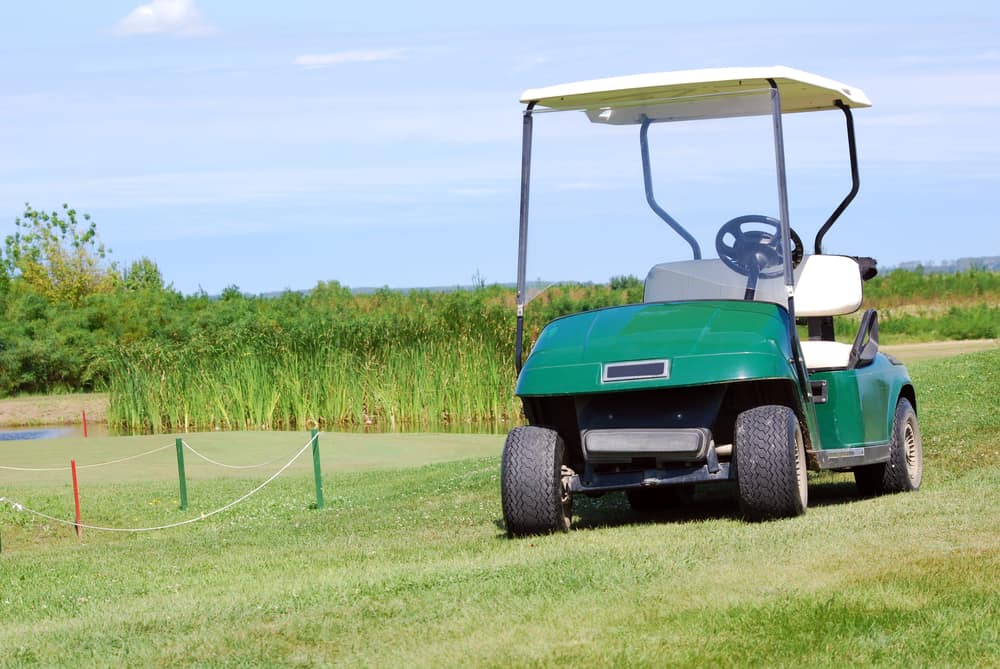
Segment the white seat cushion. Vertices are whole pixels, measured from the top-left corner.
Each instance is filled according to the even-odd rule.
[[[842,369],[848,366],[852,346],[844,343],[829,341],[816,341],[809,340],[800,342],[806,366],[809,370],[826,369]]]
[[[795,286],[795,309],[797,317],[831,316],[852,313],[858,309],[862,303],[863,293],[862,281],[858,264],[854,258],[834,255],[814,255],[806,257],[799,268]]]

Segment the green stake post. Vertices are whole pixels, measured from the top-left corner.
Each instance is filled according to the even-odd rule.
[[[312,452],[315,478],[316,496],[316,509],[323,509],[324,507],[319,449],[318,429],[311,430]]]
[[[186,510],[188,505],[187,497],[183,450],[183,442],[182,438],[177,438],[175,443],[176,447],[180,492],[180,510]]]

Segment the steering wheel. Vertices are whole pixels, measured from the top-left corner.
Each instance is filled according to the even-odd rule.
[[[721,260],[729,267],[743,276],[755,275],[762,278],[774,278],[783,274],[780,232],[780,222],[776,219],[762,215],[751,214],[733,218],[722,226],[716,235],[716,250]],[[792,247],[792,265],[797,268],[803,257],[803,245],[796,232],[790,228]],[[756,230],[745,230],[744,226],[751,223],[762,224],[772,227],[775,232]],[[733,238],[732,244],[725,241],[728,235]]]

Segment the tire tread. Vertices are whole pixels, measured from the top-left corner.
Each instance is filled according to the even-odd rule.
[[[741,508],[745,517],[754,521],[797,516],[805,512],[807,500],[802,500],[799,495],[795,451],[798,420],[791,408],[779,405],[765,405],[744,411],[737,417],[735,451]]]
[[[501,468],[501,496],[505,525],[510,536],[551,533],[568,530],[568,521],[564,515],[561,500],[561,470],[564,447],[562,440],[554,430],[533,426],[521,426],[511,430],[504,446]]]

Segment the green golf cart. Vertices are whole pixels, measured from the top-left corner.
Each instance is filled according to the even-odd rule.
[[[864,311],[855,336],[835,341],[833,317],[859,311],[864,282],[876,272],[872,258],[824,253],[824,237],[857,193],[859,182],[852,109],[871,106],[862,90],[785,66],[679,71],[587,81],[526,91],[523,129],[516,342],[517,388],[528,424],[510,430],[502,455],[501,488],[504,520],[510,536],[564,531],[572,527],[572,497],[623,491],[634,510],[647,512],[686,502],[697,486],[735,482],[742,514],[750,521],[803,515],[808,505],[807,469],[852,471],[861,495],[917,490],[923,473],[915,389],[903,364],[879,351],[877,312]],[[522,362],[528,312],[537,284],[527,282],[529,185],[534,209],[539,188],[554,187],[557,196],[542,199],[532,232],[561,264],[541,265],[554,272],[574,262],[594,269],[618,250],[631,261],[655,255],[656,261],[631,270],[646,273],[642,301],[559,316],[534,334],[530,354]],[[846,125],[851,189],[833,210],[798,228],[815,230],[811,255],[790,223],[783,125],[802,112],[832,112],[835,132],[802,131],[806,143],[822,147]],[[626,182],[621,190],[635,196],[624,207],[602,213],[604,224],[583,224],[604,202],[575,203],[584,193]],[[566,151],[580,151],[580,159],[539,145],[534,124],[543,113],[557,138],[564,119],[574,128],[561,134]],[[661,204],[654,192],[651,146],[656,144],[658,165],[674,175],[663,187],[686,217]],[[593,166],[571,183],[563,176],[589,159]],[[670,234],[670,240],[641,240],[646,231]],[[534,175],[533,148],[548,162]],[[546,236],[546,220],[565,231]],[[587,232],[597,230],[599,239],[586,243]],[[614,162],[627,154],[634,167]],[[641,198],[643,215],[630,209]],[[701,148],[722,143],[713,153]]]

